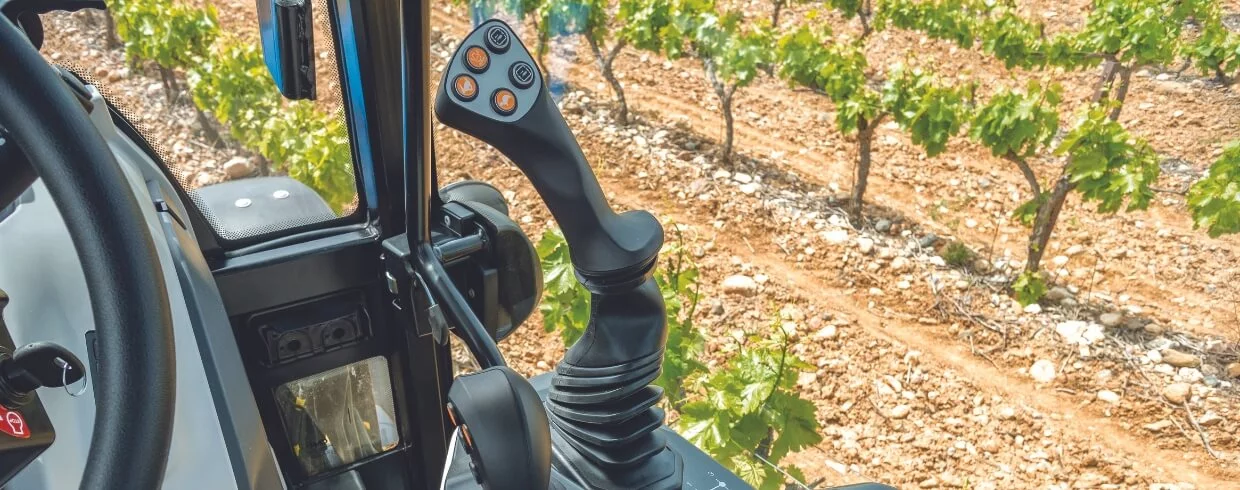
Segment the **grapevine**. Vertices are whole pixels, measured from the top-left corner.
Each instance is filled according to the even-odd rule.
[[[781,461],[786,455],[821,442],[815,404],[798,396],[796,387],[797,373],[810,370],[811,366],[792,353],[790,335],[782,326],[776,325],[771,329],[778,334],[775,338],[755,335],[737,338],[737,354],[727,361],[726,365],[712,373],[703,372],[694,382],[695,392],[681,410],[675,426],[688,440],[709,453],[743,479],[763,490],[783,488],[784,476],[767,461]],[[796,480],[805,481],[804,474],[793,465],[783,469]]]
[[[620,82],[614,70],[614,62],[623,49],[628,45],[628,39],[623,35],[625,31],[613,29],[608,12],[608,0],[548,0],[538,7],[536,18],[540,27],[540,39],[548,37],[550,27],[559,23],[571,23],[567,30],[580,33],[586,41],[602,75],[611,88],[615,98],[617,120],[624,124],[628,122],[628,108],[623,86]],[[622,7],[615,23],[622,25],[628,25],[628,19],[624,18],[624,14],[631,11]]]
[[[862,44],[834,41],[826,27],[817,32],[804,25],[780,38],[775,51],[779,76],[791,84],[805,87],[825,95],[836,104],[836,125],[844,134],[857,133],[857,162],[850,202],[850,213],[855,221],[860,219],[872,158],[872,142],[877,128],[886,117],[892,117],[899,126],[909,132],[913,142],[923,147],[928,156],[934,156],[945,150],[948,139],[960,130],[963,119],[964,98],[961,90],[946,87],[919,70],[895,66],[880,89],[874,87],[882,82],[867,76]]]
[[[172,101],[178,89],[174,70],[187,68],[197,63],[205,57],[209,48],[219,34],[217,15],[213,7],[198,9],[166,0],[139,1],[135,0],[123,0],[110,3],[115,17],[117,34],[123,39],[126,57],[133,63],[141,61],[153,61],[157,66],[168,101]]]
[[[660,53],[671,59],[690,57],[699,61],[714,93],[720,102],[725,124],[725,133],[721,153],[722,160],[730,160],[733,150],[735,92],[753,82],[761,69],[770,62],[770,32],[764,25],[746,25],[738,12],[720,14],[715,11],[713,0],[623,0],[620,5],[619,16],[626,20],[621,34],[636,48]]]
[[[1040,180],[1028,160],[1043,151],[1049,145],[1059,129],[1059,86],[1043,87],[1036,82],[1030,82],[1024,92],[1009,90],[1000,91],[976,111],[971,122],[970,137],[990,149],[992,154],[1012,163],[1023,175],[1028,185],[1030,198],[1027,202],[1014,210],[1013,215],[1016,219],[1027,226],[1033,226],[1041,209],[1047,202],[1049,196],[1041,190]],[[1032,273],[1037,270],[1043,240],[1040,234],[1032,233],[1029,239],[1027,270]],[[1019,279],[1015,288],[1020,299],[1022,294],[1021,284],[1031,284],[1032,278]]]
[[[1065,163],[1062,172],[1047,195],[1038,197],[1025,272],[1034,273],[1038,268],[1068,194],[1074,190],[1079,191],[1084,200],[1097,202],[1097,211],[1101,213],[1113,213],[1123,209],[1130,211],[1146,209],[1153,196],[1151,186],[1161,174],[1157,156],[1146,142],[1132,136],[1118,123],[1112,119],[1107,105],[1095,105],[1087,112],[1054,151],[1054,155],[1064,157]]]
[[[212,114],[241,145],[274,163],[278,170],[316,190],[336,213],[343,212],[355,197],[355,181],[352,171],[352,158],[346,128],[339,118],[317,111],[309,101],[288,102],[280,95],[265,66],[260,48],[251,43],[221,39],[215,11],[211,6],[201,9],[162,0],[146,1],[123,0],[113,4],[111,13],[131,64],[149,60],[158,67],[169,99],[179,90],[174,69],[185,69],[192,99],[203,129],[211,133],[214,127],[204,114]],[[219,140],[219,135],[208,135]]]

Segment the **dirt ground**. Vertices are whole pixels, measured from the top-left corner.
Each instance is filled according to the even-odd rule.
[[[1003,289],[1022,264],[1027,230],[1006,215],[1028,197],[1018,172],[961,137],[940,157],[925,159],[896,128],[884,127],[878,134],[866,225],[859,230],[847,225],[837,200],[851,184],[853,140],[833,130],[831,103],[766,77],[738,93],[737,159],[722,163],[714,154],[723,127],[717,101],[696,64],[626,49],[616,64],[637,121],[623,127],[610,118],[610,95],[583,45],[575,48],[580,57],[562,71],[571,88],[560,105],[616,207],[649,209],[683,237],[701,268],[705,302],[696,320],[709,330],[708,359],[717,363],[731,330],[761,331],[777,317],[797,325],[797,352],[818,369],[798,379],[805,395],[816,402],[825,442],[787,459],[823,485],[878,479],[901,488],[1240,488],[1240,382],[1229,368],[1239,361],[1238,238],[1211,239],[1191,227],[1181,191],[1202,174],[1225,143],[1240,137],[1240,93],[1209,80],[1150,67],[1137,75],[1121,122],[1150,142],[1164,160],[1159,197],[1148,212],[1101,216],[1076,199],[1070,201],[1045,261],[1060,286],[1040,308],[1020,308]],[[224,162],[252,156],[231,145],[220,148],[205,141],[184,93],[167,102],[154,71],[125,64],[122,52],[99,45],[102,27],[82,13],[51,18],[45,52],[53,61],[84,66],[145,124],[192,186],[225,181]],[[506,190],[514,216],[532,237],[540,235],[551,218],[525,178],[498,153],[461,134],[439,126],[436,131],[440,180],[481,179]],[[982,84],[983,90],[1022,83],[1033,74],[1008,71],[982,54],[893,30],[871,39],[870,60],[873,67],[906,60]],[[511,363],[527,374],[548,371],[563,354],[558,337],[544,333],[537,317],[502,346]],[[434,7],[432,52],[440,65],[470,27],[462,9],[444,5]],[[1088,1],[1022,1],[1022,13],[1045,20],[1050,30],[1079,27]],[[237,37],[256,36],[252,1],[216,0],[224,30]],[[1097,70],[1048,75],[1063,85],[1071,109],[1087,98]],[[963,268],[947,266],[938,252],[949,241],[961,241],[977,252],[977,260]],[[339,97],[326,61],[319,66],[326,108],[338,107]],[[1056,176],[1060,162],[1045,156],[1034,163],[1044,181]],[[769,16],[769,2],[734,3],[752,17]],[[745,275],[756,287],[724,290],[723,280]],[[810,6],[796,6],[784,17],[786,25],[800,20]],[[856,31],[856,24],[828,17],[836,32]]]

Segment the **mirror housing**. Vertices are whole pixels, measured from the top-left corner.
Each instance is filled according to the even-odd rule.
[[[498,270],[498,313],[495,323],[486,325],[496,342],[502,341],[523,324],[537,307],[543,291],[543,276],[540,260],[533,244],[520,226],[510,218],[508,205],[500,191],[489,184],[477,181],[459,181],[440,189],[441,199],[445,202],[454,202],[466,207],[478,215],[478,223],[484,230],[488,238],[486,263]]]
[[[264,58],[268,69],[280,92],[290,100],[316,99],[316,95],[312,8],[309,0],[256,0]]]

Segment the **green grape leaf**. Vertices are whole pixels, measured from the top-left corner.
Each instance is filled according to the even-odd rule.
[[[778,434],[771,447],[770,456],[777,460],[781,459],[789,453],[813,446],[822,441],[822,436],[819,432],[819,426],[816,419],[816,408],[813,403],[785,391],[781,391],[773,396],[771,401],[772,409],[768,416],[774,418],[770,422],[777,427]]]
[[[1127,211],[1146,209],[1154,194],[1150,187],[1157,179],[1160,173],[1157,156],[1147,143],[1132,136],[1118,123],[1109,119],[1106,106],[1092,108],[1065,137],[1054,153],[1069,158],[1065,170],[1074,186],[1082,195],[1084,199],[1098,202],[1098,211],[1106,213],[1118,211],[1127,201]]]
[[[731,420],[728,412],[716,410],[707,403],[698,401],[684,405],[680,410],[680,418],[677,422],[677,430],[685,439],[702,449],[709,451],[713,449],[726,447],[730,442]]]
[[[1023,306],[1025,306],[1036,303],[1047,293],[1047,285],[1044,278],[1040,272],[1035,272],[1023,271],[1017,278],[1012,285],[1017,301]]]
[[[1060,89],[1056,86],[1044,90],[1037,82],[1031,82],[1024,93],[1004,89],[992,97],[973,116],[970,126],[970,137],[990,149],[993,156],[1021,158],[1031,157],[1051,142],[1059,128],[1058,106]]]
[[[1212,238],[1240,232],[1240,143],[1234,142],[1226,146],[1223,153],[1211,166],[1206,177],[1193,184],[1188,195],[1188,206],[1192,215],[1195,228],[1204,228]]]
[[[906,69],[897,65],[883,89],[882,103],[885,110],[893,115],[897,123],[909,133],[914,144],[922,146],[928,156],[935,156],[945,151],[948,140],[959,132],[964,118],[964,99],[958,90],[938,85],[932,78],[915,69]]]

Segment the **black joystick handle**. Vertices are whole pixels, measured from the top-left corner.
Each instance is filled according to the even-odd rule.
[[[492,19],[467,36],[447,65],[436,100],[436,112],[441,122],[497,147],[527,175],[563,230],[578,277],[591,292],[592,319],[580,339],[557,366],[546,401],[556,473],[584,488],[613,490],[638,488],[657,490],[682,488],[683,461],[656,430],[664,423],[664,413],[656,407],[663,390],[650,384],[660,374],[667,331],[664,302],[651,273],[664,237],[660,224],[645,210],[617,214],[610,208],[594,175],[574,137],[548,93],[532,58],[506,24]]]
[[[530,180],[563,230],[575,269],[587,279],[639,276],[650,268],[662,244],[662,228],[652,215],[642,210],[617,214],[611,209],[583,153],[547,90],[541,75],[528,51],[503,21],[489,20],[465,38],[445,69],[435,102],[435,112],[442,123],[475,137],[495,147],[516,164]]]

